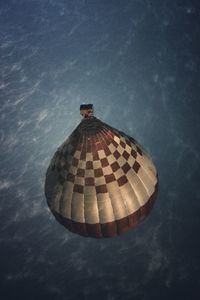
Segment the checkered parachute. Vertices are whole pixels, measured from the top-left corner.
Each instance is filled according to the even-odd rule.
[[[101,237],[112,237],[120,234],[134,227],[144,219],[151,209],[154,202],[157,191],[157,173],[154,165],[151,159],[134,139],[127,135],[115,129],[93,116],[92,105],[83,105],[81,108],[82,120],[66,141],[59,147],[51,161],[46,173],[45,192],[48,204],[51,211],[58,221],[72,232],[85,236],[100,238]]]

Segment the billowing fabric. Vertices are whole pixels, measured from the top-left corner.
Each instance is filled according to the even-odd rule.
[[[95,117],[84,118],[67,140],[60,146],[51,161],[46,174],[45,192],[48,204],[51,211],[59,222],[71,231],[80,235],[99,238],[102,237],[112,237],[120,234],[134,227],[146,217],[152,207],[157,191],[157,173],[154,165],[149,156],[145,153],[134,139],[104,123]]]

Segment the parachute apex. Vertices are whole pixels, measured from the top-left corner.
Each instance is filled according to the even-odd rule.
[[[85,118],[87,118],[93,116],[93,110],[94,112],[93,108],[93,104],[84,104],[80,105],[80,114]]]

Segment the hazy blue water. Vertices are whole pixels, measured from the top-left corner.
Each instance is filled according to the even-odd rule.
[[[200,220],[199,216],[200,202],[200,144],[199,140],[200,124],[199,118],[200,112],[200,55],[200,4],[196,1],[107,0],[74,1],[38,0],[4,1],[0,5],[0,225],[0,278],[2,299],[98,299],[119,300],[183,299],[198,299],[200,290],[200,244],[199,240]],[[159,172],[160,188],[156,204],[148,219],[136,229],[118,238],[102,240],[86,239],[70,233],[56,222],[48,210],[43,190],[45,173],[50,159],[57,148],[79,123],[79,105],[83,102],[90,102],[94,104],[96,117],[136,138],[152,156]]]

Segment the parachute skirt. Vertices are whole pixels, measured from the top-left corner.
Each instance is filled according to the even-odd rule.
[[[65,142],[59,147],[51,161],[46,174],[45,190],[48,206],[58,222],[71,231],[86,237],[92,237],[96,238],[107,237],[113,237],[121,234],[141,223],[149,213],[154,203],[158,188],[158,179],[156,169],[151,159],[134,139],[122,132],[109,126],[95,117],[91,116],[83,119]]]

